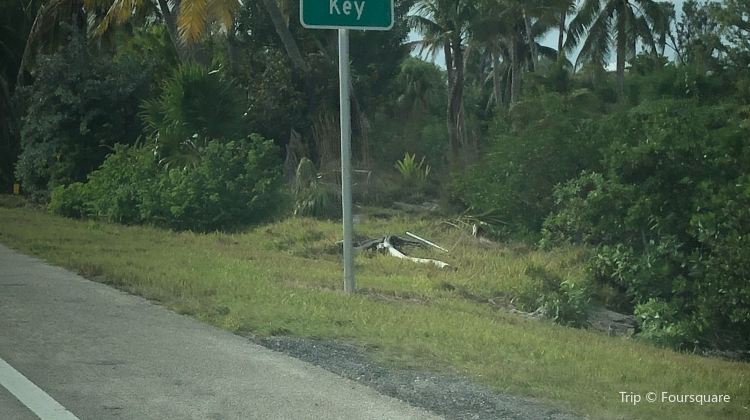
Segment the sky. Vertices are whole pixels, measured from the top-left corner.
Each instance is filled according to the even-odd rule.
[[[545,35],[546,36],[540,40],[540,44],[557,49],[558,34],[558,30],[552,30]],[[440,51],[435,58],[435,64],[443,68],[445,67],[444,60],[444,55]],[[671,3],[675,4],[675,9],[677,12],[678,17],[681,12],[684,0],[672,0]],[[414,31],[410,35],[410,40],[418,40],[420,37],[418,33]],[[573,62],[577,54],[577,51],[569,57]],[[429,61],[431,57],[423,56],[422,58]],[[669,55],[669,47],[667,50],[667,55]],[[615,57],[610,57],[613,62]],[[573,17],[569,17],[570,20]]]

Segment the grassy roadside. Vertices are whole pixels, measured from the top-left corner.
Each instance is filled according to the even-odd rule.
[[[357,229],[360,234],[375,236],[409,230],[422,233],[454,250],[443,258],[461,268],[453,273],[380,256],[357,258],[359,294],[350,297],[340,292],[339,261],[333,244],[339,236],[338,224],[295,218],[235,234],[193,234],[65,219],[22,208],[0,208],[0,242],[161,303],[174,309],[238,333],[249,332],[260,335],[283,334],[349,340],[372,348],[380,358],[410,365],[440,367],[466,374],[503,392],[540,398],[596,418],[746,418],[750,413],[750,365],[676,353],[635,341],[524,319],[486,303],[490,298],[499,299],[534,285],[527,273],[541,268],[564,279],[579,280],[582,251],[573,249],[544,252],[509,247],[484,247],[428,221],[400,219],[368,219]],[[730,394],[732,402],[720,405],[621,403],[620,391],[639,393],[666,391],[675,394]]]

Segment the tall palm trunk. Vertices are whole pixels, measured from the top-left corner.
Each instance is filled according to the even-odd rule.
[[[13,180],[13,167],[18,155],[20,144],[20,137],[18,134],[18,120],[11,101],[11,93],[7,83],[2,75],[0,75],[0,138],[5,140],[4,144],[0,144],[0,176],[0,190],[4,190],[9,187]]]
[[[446,109],[446,121],[448,133],[449,147],[449,160],[452,165],[457,162],[457,154],[458,134],[456,128],[455,119],[453,109],[453,100],[456,89],[456,68],[453,51],[452,40],[448,40],[443,47],[444,51],[446,68],[448,85],[448,101]]]
[[[453,165],[459,165],[461,162],[461,153],[466,141],[465,136],[465,123],[463,103],[464,81],[464,54],[462,48],[462,41],[460,37],[455,37],[451,40],[452,58],[454,68],[452,73],[454,78],[449,98],[448,119],[450,138],[451,157]]]
[[[625,27],[626,25],[625,18],[621,12],[618,17],[617,24],[618,30],[616,44],[616,69],[617,89],[618,101],[623,102],[625,98],[624,80],[625,76],[625,62],[627,50],[627,37]]]
[[[564,45],[564,36],[566,29],[566,25],[567,11],[562,11],[560,16],[559,25],[558,46],[557,50],[558,52],[558,62],[563,62],[565,55],[563,51]]]
[[[456,81],[454,85],[453,104],[453,110],[456,121],[456,127],[459,152],[462,147],[466,144],[466,137],[464,109],[464,105],[463,101],[464,97],[465,73],[465,61],[462,50],[461,41],[457,38],[455,46],[456,51],[454,54],[454,61],[461,66],[457,68],[455,76],[456,77]]]
[[[502,83],[502,79],[501,75],[499,53],[495,51],[491,52],[493,64],[493,69],[492,73],[495,102],[498,108],[503,106],[503,102]]]
[[[524,7],[522,11],[526,34],[528,43],[530,49],[532,68],[529,70],[533,72],[536,70],[538,62],[538,55],[537,46],[534,37],[532,33],[532,29],[531,20]]]
[[[295,67],[302,71],[306,74],[309,70],[309,67],[303,57],[279,8],[275,0],[263,0],[263,4],[270,17],[274,27],[283,44],[287,54]]]
[[[175,17],[180,6],[180,0],[173,0],[174,9],[170,11],[169,5],[167,0],[158,0],[159,10],[164,20],[167,31],[174,46],[181,58],[183,58],[183,51],[177,30],[176,21]]]
[[[172,0],[173,7],[170,9],[168,0],[158,0],[158,6],[163,18],[169,36],[180,60],[184,62],[192,60],[204,66],[208,66],[210,60],[205,51],[201,51],[197,45],[185,42],[181,39],[178,31],[176,18],[179,14],[181,4],[181,0]]]
[[[26,40],[26,44],[20,62],[16,82],[16,86],[23,86],[25,83],[25,72],[31,58],[37,48],[37,44],[40,40],[39,38],[44,30],[44,24],[45,16],[56,8],[62,5],[58,2],[47,2],[38,9]],[[70,13],[67,23],[82,33],[86,34],[86,13],[83,7],[83,0],[71,0],[64,10]],[[65,20],[61,18],[61,21]]]
[[[519,55],[519,44],[518,37],[515,35],[511,37],[511,46],[510,50],[511,56],[511,88],[510,103],[513,104],[517,103],[520,98],[521,88],[521,64]]]

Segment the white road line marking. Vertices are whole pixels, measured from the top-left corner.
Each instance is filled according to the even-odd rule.
[[[42,420],[79,420],[78,418],[15,369],[0,357],[0,384],[4,387],[28,408]]]

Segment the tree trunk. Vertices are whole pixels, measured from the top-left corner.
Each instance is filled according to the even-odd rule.
[[[13,173],[13,168],[17,158],[20,146],[20,137],[18,133],[18,121],[13,108],[10,89],[4,78],[0,74],[0,139],[5,139],[5,144],[0,145],[0,177],[0,190],[4,190],[12,184],[14,176]]]
[[[275,0],[263,0],[263,4],[270,17],[275,29],[281,40],[288,55],[294,66],[305,73],[309,71],[309,67],[303,57],[281,13]]]
[[[625,23],[624,16],[620,15],[617,22],[618,30],[617,41],[616,64],[617,93],[619,102],[623,102],[625,98],[624,80],[625,66],[625,60],[627,52],[627,36],[625,30]]]
[[[173,44],[179,53],[181,44],[177,31],[176,22],[175,16],[170,9],[167,0],[158,0],[159,9],[162,16],[164,20],[168,33]],[[174,6],[175,12],[178,10],[180,2],[178,0],[174,0]]]
[[[517,103],[520,98],[521,88],[521,66],[519,54],[519,43],[517,37],[513,36],[511,43],[511,64],[512,68],[511,75],[511,88],[510,103],[513,104]]]
[[[532,31],[531,21],[525,9],[522,9],[522,11],[526,33],[531,57],[532,67],[530,71],[534,72],[537,68],[538,60],[538,55],[537,46]]]
[[[26,39],[26,43],[19,66],[16,82],[17,87],[25,85],[25,69],[31,56],[34,42],[36,39],[42,23],[43,16],[49,6],[49,3],[39,7],[36,15]]]
[[[369,122],[364,111],[361,106],[352,81],[351,74],[350,75],[349,81],[350,95],[350,100],[353,113],[354,126],[356,129],[357,136],[356,137],[359,141],[359,153],[360,163],[364,168],[371,169],[369,138],[369,133],[370,129]]]
[[[450,144],[452,164],[457,165],[460,161],[462,147],[465,145],[465,125],[463,103],[464,77],[464,63],[461,39],[457,37],[451,41],[454,70],[453,69],[454,82],[449,97],[449,114],[448,118],[452,135],[450,136],[451,144]]]
[[[500,64],[499,55],[496,51],[491,52],[493,63],[493,84],[495,100],[495,103],[498,108],[502,107],[503,103],[502,84],[502,79],[500,71]]]
[[[166,0],[158,0],[158,6],[163,18],[168,34],[177,53],[180,61],[184,62],[192,59],[201,62],[207,66],[207,58],[205,54],[199,55],[194,46],[189,45],[182,41],[179,34],[176,21],[176,17],[179,13],[181,5],[181,0],[173,0],[172,3],[174,6],[170,11],[169,2]]]
[[[235,76],[240,70],[239,58],[241,53],[239,43],[237,39],[233,30],[228,30],[227,35],[227,55],[230,72]]]
[[[60,7],[60,2],[46,2],[39,7],[27,37],[16,77],[16,86],[23,86],[25,83],[25,71],[34,53],[42,30],[49,29],[45,27],[45,23],[49,24],[48,21],[53,20],[52,24],[59,29],[60,23],[67,23],[79,33],[87,35],[87,27],[86,10],[84,10],[83,0],[71,0],[64,10],[70,12],[70,16],[66,17],[60,14],[60,10],[55,10],[56,7]],[[55,11],[54,17],[47,14],[51,11]]]
[[[450,40],[447,40],[444,46],[444,52],[447,76],[448,88],[448,100],[446,110],[446,121],[448,133],[449,147],[449,154],[448,159],[450,164],[456,163],[455,146],[458,142],[458,134],[457,134],[453,111],[453,104],[452,100],[454,93],[456,80],[452,45]]]
[[[454,75],[453,62],[452,51],[449,41],[444,46],[444,52],[446,68],[447,75],[449,88],[449,92],[452,88],[452,85],[454,81]]]

